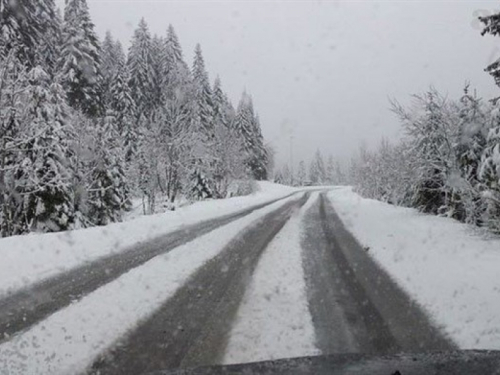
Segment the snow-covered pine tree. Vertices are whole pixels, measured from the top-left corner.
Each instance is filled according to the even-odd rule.
[[[498,102],[495,109],[492,113],[492,125],[488,133],[486,146],[482,157],[479,172],[479,177],[483,188],[482,197],[486,205],[485,223],[496,233],[500,233],[500,110]]]
[[[233,125],[238,132],[241,139],[245,147],[247,164],[249,170],[255,179],[261,180],[267,178],[267,171],[268,155],[264,145],[258,117],[255,114],[251,97],[244,91],[238,106],[235,119]]]
[[[205,64],[200,44],[197,44],[195,50],[192,72],[194,89],[194,99],[197,110],[196,116],[197,130],[205,136],[206,141],[211,142],[214,137],[214,127],[213,118],[214,114],[212,92],[207,71],[206,72]]]
[[[236,116],[234,120],[232,125],[239,134],[240,138],[241,138],[245,148],[246,156],[247,161],[252,156],[254,140],[253,135],[254,137],[252,125],[253,117],[253,107],[251,99],[249,95],[244,91],[239,102],[236,112]]]
[[[142,194],[143,200],[143,210],[145,214],[151,214],[155,213],[157,203],[156,202],[158,193],[163,187],[161,181],[161,168],[164,162],[165,142],[162,136],[163,124],[163,120],[162,111],[156,110],[153,116],[147,119],[143,118],[139,121],[143,122],[148,121],[148,126],[140,124],[140,129],[136,162],[139,180],[139,188]]]
[[[108,30],[105,35],[104,39],[101,46],[101,65],[100,69],[104,80],[109,82],[116,73],[118,67],[121,62],[123,50],[122,51],[118,51],[117,41],[115,41],[110,31]]]
[[[347,178],[343,167],[339,161],[337,161],[339,160],[335,161],[334,174],[335,178],[334,183],[338,185],[345,185],[347,182]]]
[[[325,165],[323,157],[319,149],[317,149],[311,163],[310,174],[310,179],[314,184],[321,185],[325,183],[327,178]]]
[[[39,27],[38,41],[35,47],[36,49],[34,53],[34,66],[40,66],[53,78],[56,74],[62,40],[61,31],[62,33],[62,18],[60,12],[56,8],[54,0],[41,0],[36,2],[37,4],[37,11],[36,16]]]
[[[1,22],[0,33],[0,57],[6,57],[13,49],[16,56],[23,65],[29,70],[40,64],[52,76],[58,53],[58,48],[60,41],[60,19],[55,9],[54,0],[41,0],[37,1],[25,0],[0,0],[0,18]]]
[[[213,112],[213,121],[215,127],[220,126],[228,127],[230,120],[228,119],[227,106],[227,98],[224,93],[222,89],[220,78],[221,77],[217,76],[214,82],[212,92],[212,96],[213,106],[212,104]]]
[[[172,25],[169,25],[165,42],[164,50],[165,52],[165,62],[163,76],[164,94],[164,98],[178,100],[180,96],[185,96],[188,87],[191,83],[190,70],[183,58],[182,48],[179,42],[178,38]]]
[[[299,186],[303,186],[306,184],[308,177],[307,179],[307,174],[305,162],[302,159],[299,163],[297,173],[297,183]]]
[[[486,118],[480,100],[469,93],[469,85],[466,85],[463,95],[458,104],[459,127],[455,150],[460,178],[459,185],[465,217],[461,218],[464,221],[477,225],[481,223],[481,217],[484,210],[483,203],[480,196],[480,186],[478,174],[481,161],[481,157],[485,148],[488,128]]]
[[[89,218],[91,219],[94,225],[105,225],[111,222],[116,222],[121,220],[123,212],[131,206],[129,194],[130,193],[128,183],[126,178],[121,146],[119,140],[120,139],[116,124],[116,119],[112,111],[109,109],[106,115],[97,128],[94,140],[95,141],[93,150],[94,154],[88,197]]]
[[[15,192],[16,182],[11,171],[16,167],[19,157],[17,150],[22,141],[22,128],[25,124],[22,123],[21,114],[24,112],[22,107],[24,103],[24,94],[28,86],[26,68],[19,60],[19,55],[16,49],[12,48],[5,57],[0,55],[0,225],[1,231],[0,235],[3,237],[11,235],[16,232],[18,218],[19,198]]]
[[[183,59],[182,50],[176,34],[172,25],[170,25],[164,42],[163,87],[163,92],[162,96],[165,103],[165,108],[167,108],[167,116],[166,121],[168,125],[176,128],[181,126],[185,128],[190,128],[194,126],[193,121],[195,110],[195,104],[193,99],[193,87],[190,76],[191,74],[188,66]]]
[[[254,156],[253,160],[251,164],[251,168],[255,179],[260,180],[267,180],[269,158],[268,155],[267,150],[264,144],[264,140],[261,129],[260,120],[259,116],[255,114],[252,120],[252,128],[254,141],[253,152]]]
[[[489,34],[495,36],[500,36],[500,13],[496,13],[488,16],[483,17],[479,17],[479,20],[484,24],[484,28],[481,32],[481,35]],[[494,79],[496,84],[500,87],[500,58],[486,67],[485,71],[489,73]]]
[[[146,21],[142,19],[134,33],[129,50],[127,63],[130,77],[129,84],[134,101],[136,105],[136,116],[138,120],[142,117],[146,118],[151,115],[156,106],[155,91],[155,73],[153,65],[153,58],[152,39]]]
[[[293,186],[295,178],[294,179],[293,173],[289,165],[288,164],[284,164],[281,171],[281,179],[282,179],[281,183],[289,186]]]
[[[487,138],[486,146],[481,161],[479,172],[479,177],[482,184],[485,188],[483,192],[483,200],[487,206],[486,211],[485,219],[489,227],[496,232],[500,232],[500,117],[498,104],[500,97],[493,99],[495,107],[491,114],[492,122]],[[480,21],[485,25],[481,33],[482,35],[489,34],[495,36],[500,36],[500,12],[486,17],[480,17]],[[484,69],[494,78],[496,84],[500,87],[500,58]]]
[[[103,103],[107,109],[112,98],[111,87],[113,84],[113,80],[118,73],[118,71],[125,63],[126,58],[120,42],[113,39],[111,32],[107,31],[101,48],[101,64],[102,84],[101,82]]]
[[[192,185],[190,178],[193,174],[194,168],[200,156],[204,155],[204,150],[199,151],[196,146],[200,144],[199,136],[195,131],[195,107],[191,73],[188,66],[183,59],[182,49],[174,29],[170,24],[164,43],[164,59],[163,88],[162,97],[165,104],[160,112],[161,122],[160,132],[162,145],[162,154],[165,159],[162,165],[165,184],[164,191],[171,204],[182,191],[189,196]]]
[[[166,57],[169,67],[179,64],[184,65],[186,69],[188,65],[184,62],[182,48],[179,41],[178,37],[173,26],[174,25],[169,24],[167,31],[167,35],[165,39],[165,47]]]
[[[317,164],[314,159],[310,161],[309,169],[308,174],[309,172],[309,179],[313,185],[319,185],[320,181],[318,167],[317,169]]]
[[[16,220],[17,228],[13,234],[35,231],[49,232],[67,230],[74,221],[73,192],[71,188],[71,154],[69,148],[69,144],[74,135],[72,131],[71,116],[70,110],[65,103],[65,94],[62,88],[57,82],[51,83],[52,78],[39,66],[32,69],[28,75],[28,88],[25,94],[25,114],[21,123],[25,124],[22,129],[23,134],[17,157],[18,161],[13,171],[13,177],[15,181],[15,191],[20,197]]]
[[[335,162],[333,157],[330,153],[327,160],[326,171],[326,178],[325,182],[331,185],[337,185],[339,184],[338,177],[336,174]]]
[[[50,76],[54,77],[57,72],[57,67],[62,40],[62,18],[60,12],[56,8],[54,0],[41,0],[37,2],[39,7],[37,13],[37,17],[40,23],[40,36],[35,55],[35,64],[41,66]]]
[[[152,69],[154,77],[153,84],[154,82],[152,99],[154,104],[154,108],[157,108],[165,104],[165,99],[164,95],[166,82],[166,77],[164,74],[167,68],[167,58],[165,48],[165,40],[157,35],[154,35],[151,42],[152,56]]]
[[[91,20],[86,0],[67,0],[65,9],[63,26],[61,55],[58,64],[63,86],[65,88],[70,106],[86,115],[93,117],[101,115],[103,110],[101,87],[102,76],[100,69],[101,65],[100,56],[101,50],[98,38],[94,30],[94,26]]]
[[[39,42],[43,26],[42,21],[37,16],[41,8],[45,6],[46,1],[37,2],[30,0],[19,0],[15,1],[9,0],[0,0],[0,18],[1,22],[0,33],[0,55],[5,58],[13,49],[16,57],[26,65],[28,69],[32,68],[35,64],[36,59],[35,56]]]
[[[216,157],[215,152],[215,133],[213,113],[213,99],[208,74],[206,70],[201,48],[199,44],[196,44],[192,70],[192,84],[193,89],[192,93],[193,107],[192,117],[193,131],[197,133],[199,140],[196,146],[198,156],[194,165],[194,171],[190,180],[190,196],[195,199],[214,197],[215,183],[213,174],[214,172]]]
[[[224,148],[226,146],[224,141],[230,136],[229,129],[229,119],[226,110],[225,96],[222,90],[220,78],[217,76],[214,82],[212,93],[213,122],[214,130],[214,163],[213,174],[215,195],[222,198],[226,193],[228,184],[227,182],[230,171],[226,169],[227,163],[225,163],[226,159],[224,156],[226,155]]]
[[[410,139],[411,150],[417,161],[418,176],[413,186],[413,206],[418,208],[424,212],[454,216],[454,212],[446,212],[449,199],[455,200],[453,186],[447,186],[448,178],[454,170],[456,160],[453,148],[454,140],[454,134],[457,130],[455,120],[450,112],[448,103],[436,90],[432,89],[422,95],[414,95],[415,103],[410,113],[394,102],[393,110],[400,118]]]
[[[246,178],[244,151],[244,146],[234,128],[230,126],[234,118],[234,109],[222,89],[219,77],[217,77],[214,83],[213,90],[214,123],[215,133],[214,152],[215,160],[214,171],[213,175],[215,183],[215,192],[218,197],[223,197],[227,196],[230,185],[232,181]]]
[[[124,149],[124,154],[125,162],[128,168],[132,162],[137,151],[138,131],[136,116],[135,105],[130,87],[128,84],[129,80],[128,68],[124,59],[121,59],[117,68],[110,82],[109,93],[109,101],[107,107],[114,113],[117,131],[122,141],[122,145]],[[117,50],[122,46],[116,46]]]

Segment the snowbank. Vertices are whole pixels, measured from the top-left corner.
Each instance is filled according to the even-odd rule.
[[[292,188],[263,181],[258,192],[249,196],[230,198],[230,199],[199,202],[192,205],[183,207],[178,210],[150,216],[142,216],[126,222],[113,224],[103,227],[97,227],[60,233],[42,234],[35,234],[11,237],[0,239],[0,297],[33,283],[106,255],[119,252],[133,245],[176,230],[184,226],[230,214],[235,213],[246,208],[282,197],[297,190]]]
[[[362,245],[369,247],[369,254],[416,300],[429,312],[432,317],[462,349],[500,349],[500,238],[487,238],[468,226],[451,219],[421,214],[415,210],[393,206],[374,200],[364,199],[352,192],[350,188],[340,188],[328,194],[334,207],[348,229],[355,235]]]
[[[292,217],[278,234],[271,242],[263,254],[258,263],[237,314],[235,323],[231,330],[230,337],[223,362],[227,364],[251,362],[308,355],[316,355],[321,353],[315,346],[315,338],[314,329],[307,301],[301,253],[301,222],[304,214],[317,198],[319,194],[313,193],[308,202],[296,215]]]
[[[181,287],[194,272],[222,251],[224,247],[244,229],[260,220],[266,215],[291,200],[300,199],[299,195],[277,202],[196,239],[165,254],[156,257],[84,297],[79,301],[57,312],[25,332],[0,345],[0,358],[6,359],[0,363],[0,374],[36,374],[41,375],[72,374],[84,372],[97,356],[113,344],[141,321],[152,314]]]

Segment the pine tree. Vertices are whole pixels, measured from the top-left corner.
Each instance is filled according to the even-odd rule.
[[[478,175],[482,155],[486,145],[487,130],[486,123],[486,117],[482,110],[480,100],[470,95],[468,91],[469,88],[467,84],[459,104],[459,122],[458,137],[455,149],[457,160],[458,168],[460,172],[461,182],[459,186],[464,213],[462,220],[476,225],[481,223],[481,216],[484,209],[480,195],[480,185]]]
[[[340,185],[345,185],[347,182],[347,178],[344,169],[338,160],[335,163],[335,170],[334,174],[336,177],[336,179],[335,184]]]
[[[252,123],[252,129],[254,141],[253,152],[254,156],[251,164],[251,168],[255,178],[258,180],[267,180],[267,168],[269,161],[268,154],[264,144],[264,139],[261,131],[260,120],[258,115],[254,115]]]
[[[244,147],[239,135],[234,128],[230,126],[235,116],[233,107],[222,89],[219,77],[214,81],[213,92],[214,124],[215,132],[214,152],[215,160],[213,176],[215,183],[215,192],[218,197],[225,197],[227,195],[231,181],[237,179],[243,179],[246,175],[245,158],[241,156],[244,155]]]
[[[135,107],[135,103],[132,97],[132,93],[129,84],[128,86],[129,78],[128,69],[124,60],[121,60],[119,65],[110,82],[110,97],[108,107],[113,113],[115,117],[117,131],[123,142],[125,162],[129,165],[137,152],[138,132]]]
[[[500,233],[500,114],[498,104],[492,114],[492,126],[487,137],[487,143],[481,161],[479,172],[479,177],[481,182],[484,187],[483,198],[487,205],[485,221],[492,230]]]
[[[102,44],[101,53],[101,66],[102,82],[101,86],[104,105],[107,108],[111,100],[113,100],[112,96],[111,87],[113,84],[113,79],[117,76],[118,72],[125,64],[125,56],[120,42],[114,40],[110,32],[108,31]]]
[[[326,181],[326,170],[324,162],[323,157],[319,149],[315,153],[313,160],[311,161],[310,172],[310,176],[311,182],[318,185],[323,185]]]
[[[437,214],[446,214],[447,199],[455,199],[453,189],[447,186],[448,176],[453,173],[456,162],[455,153],[453,149],[453,133],[457,129],[447,101],[433,89],[422,95],[415,95],[415,108],[414,113],[408,113],[399,106],[394,109],[404,124],[407,134],[411,139],[411,151],[418,162],[417,168],[418,176],[413,187],[414,191],[412,205],[425,212]],[[451,211],[450,216],[455,215]]]
[[[317,185],[319,184],[319,173],[317,168],[317,164],[316,164],[314,159],[312,160],[311,161],[309,167],[309,178],[312,184]]]
[[[228,127],[230,121],[228,118],[228,109],[227,98],[224,93],[221,86],[221,82],[219,76],[217,76],[214,82],[213,89],[213,118],[214,126],[217,127],[219,126]]]
[[[195,120],[196,110],[194,100],[193,85],[191,79],[191,73],[188,66],[183,59],[182,49],[173,27],[170,24],[164,43],[164,65],[162,97],[165,103],[160,114],[161,120],[160,133],[165,159],[163,166],[165,185],[164,189],[171,204],[181,192],[189,196],[193,190],[193,179],[197,178],[194,170],[200,167],[200,160],[206,153],[205,147],[197,147],[201,144],[199,135],[195,132]]]
[[[66,230],[74,223],[73,193],[71,187],[71,179],[69,142],[72,138],[70,110],[66,107],[64,91],[58,83],[52,83],[49,75],[40,67],[36,67],[28,74],[29,86],[26,99],[26,116],[22,121],[31,125],[24,128],[23,142],[18,157],[18,162],[13,174],[16,181],[16,192],[23,197],[19,207],[22,214],[18,218],[18,233],[33,231],[55,231]]]
[[[94,163],[92,171],[88,202],[89,208],[89,217],[92,221],[94,225],[105,225],[111,222],[121,221],[123,211],[130,207],[129,193],[129,189],[125,174],[120,143],[118,142],[119,136],[116,124],[116,119],[112,111],[109,111],[96,130],[94,149]]]
[[[165,58],[164,70],[163,75],[164,97],[168,99],[179,99],[179,96],[184,96],[188,90],[188,87],[191,83],[189,66],[184,62],[182,49],[174,29],[172,25],[169,25],[164,44]]]
[[[338,177],[337,175],[336,177],[336,172],[335,163],[332,155],[329,155],[326,168],[326,182],[331,185],[334,185],[339,184]]]
[[[167,62],[167,58],[165,48],[165,40],[159,36],[155,35],[152,40],[151,44],[152,54],[152,70],[154,78],[153,83],[153,89],[152,98],[155,108],[159,107],[165,103],[165,97],[164,97],[166,81],[166,76],[163,74],[166,70]]]
[[[40,25],[40,29],[39,40],[36,47],[35,56],[35,64],[40,66],[52,77],[56,76],[58,62],[62,40],[62,20],[60,12],[56,8],[54,0],[42,0],[37,2],[38,6],[37,18]]]
[[[168,128],[177,129],[182,126],[186,130],[192,126],[195,110],[193,100],[193,86],[191,80],[189,69],[182,56],[182,50],[174,30],[171,24],[168,29],[167,36],[164,42],[164,55],[163,92],[162,96],[167,110],[166,126],[164,130],[168,131]]]
[[[282,169],[281,172],[282,183],[286,185],[292,186],[293,185],[294,177],[291,169],[288,164],[285,164]]]
[[[306,184],[307,180],[307,173],[305,163],[302,159],[299,163],[298,167],[297,176],[297,183],[299,186],[303,186]]]
[[[16,57],[26,65],[28,69],[34,67],[36,62],[36,53],[43,27],[43,23],[37,16],[42,8],[46,6],[46,1],[35,2],[30,0],[19,0],[15,1],[9,0],[0,0],[0,18],[1,22],[0,33],[0,54],[4,59],[13,49]]]
[[[101,88],[102,77],[100,69],[101,65],[100,56],[101,48],[90,17],[86,0],[67,0],[65,10],[63,27],[61,56],[58,64],[63,86],[66,90],[70,106],[89,116],[98,116],[102,114],[103,108]]]
[[[255,114],[251,97],[244,91],[238,107],[233,125],[240,135],[245,148],[248,169],[256,179],[261,180],[267,178],[267,171],[268,155],[263,143],[263,139],[260,128],[260,124],[258,118]]]
[[[18,59],[18,53],[15,49],[11,49],[5,57],[0,59],[0,216],[1,236],[4,237],[18,232],[17,228],[19,213],[19,199],[17,194],[13,194],[16,188],[16,180],[13,176],[12,170],[19,164],[19,155],[17,151],[22,142],[24,124],[21,117],[24,112],[23,106],[25,102],[24,93],[29,87],[27,79],[26,68]]]
[[[196,117],[197,127],[196,125],[197,130],[201,132],[207,141],[211,142],[214,137],[213,101],[211,88],[200,45],[197,43],[195,50],[195,54],[192,71],[193,79],[195,104],[197,109]]]
[[[489,34],[495,36],[500,36],[500,13],[495,14],[484,17],[480,17],[479,20],[484,24],[484,28],[481,32],[481,35]],[[489,73],[494,79],[496,84],[500,87],[500,58],[486,67],[485,71]]]
[[[193,131],[197,133],[198,139],[196,147],[198,156],[194,166],[194,171],[192,174],[189,191],[192,198],[197,199],[211,198],[216,195],[215,188],[216,183],[214,175],[216,159],[215,150],[215,132],[213,112],[213,101],[211,88],[200,45],[196,44],[192,73],[192,89],[193,111],[191,112],[193,128]]]
[[[129,51],[127,64],[130,76],[129,84],[133,99],[136,105],[136,118],[147,117],[151,115],[156,106],[155,91],[155,73],[153,65],[153,56],[152,41],[147,24],[143,18],[134,33]]]

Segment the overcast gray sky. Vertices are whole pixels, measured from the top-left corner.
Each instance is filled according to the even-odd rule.
[[[465,81],[469,79],[480,95],[488,99],[500,92],[483,68],[500,55],[500,38],[482,37],[475,16],[481,12],[500,9],[499,1],[355,1],[245,1],[89,0],[90,11],[98,32],[102,37],[107,29],[127,46],[133,32],[141,17],[145,18],[152,32],[164,35],[169,22],[174,25],[190,64],[196,42],[201,44],[212,81],[218,73],[225,89],[236,104],[244,87],[251,93],[260,116],[265,137],[276,149],[280,162],[290,158],[290,131],[294,134],[293,147],[295,161],[309,158],[317,148],[340,159],[348,158],[364,140],[369,146],[376,145],[383,136],[393,139],[398,137],[399,125],[388,108],[388,97],[394,97],[404,103],[412,93],[421,92],[431,85],[453,97],[459,96]]]

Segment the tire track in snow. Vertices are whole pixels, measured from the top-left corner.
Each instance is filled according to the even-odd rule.
[[[288,198],[288,196],[283,198],[255,206],[217,219],[207,220],[197,224],[187,226],[141,244],[136,245],[125,251],[107,256],[85,264],[77,268],[52,277],[0,300],[0,342],[7,341],[14,335],[23,331],[57,311],[79,300],[84,296],[104,285],[116,279],[128,271],[143,264],[153,258],[161,254],[167,253],[173,249],[218,228],[252,213],[277,201]]]
[[[101,353],[117,343],[129,331],[137,327],[138,323],[148,318],[181,288],[191,275],[211,259],[219,254],[242,231],[264,219],[268,215],[286,205],[298,200],[296,196],[272,204],[164,254],[156,257],[84,297],[79,301],[55,313],[23,333],[0,345],[0,374],[66,374],[83,372]]]
[[[240,363],[319,354],[318,350],[315,345],[315,337],[313,325],[307,302],[305,277],[302,264],[301,232],[303,215],[318,198],[318,193],[313,193],[304,207],[293,216],[268,246],[266,250],[260,259],[237,314],[236,320],[231,332],[223,362],[227,364],[234,363]]]
[[[442,334],[424,312],[391,278],[384,270],[379,267],[346,229],[326,196],[322,194],[319,202],[309,211],[306,226],[309,230],[305,239],[307,245],[306,266],[308,277],[308,296],[318,340],[318,345],[324,354],[352,352],[379,354],[389,354],[405,352],[422,352],[456,350],[455,344]]]

